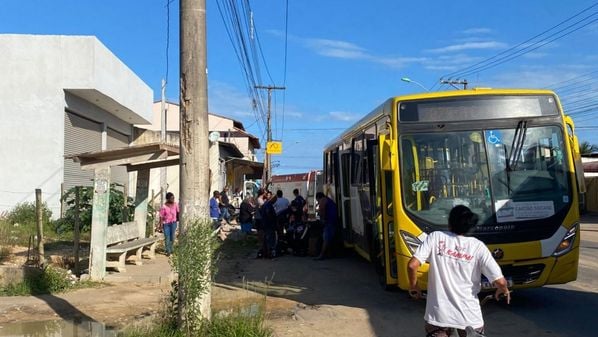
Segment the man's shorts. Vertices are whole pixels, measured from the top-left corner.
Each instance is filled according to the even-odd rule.
[[[333,225],[328,225],[328,224],[324,226],[323,231],[323,239],[326,243],[330,243],[332,242],[334,237],[335,229]]]
[[[430,324],[426,322],[425,327],[426,337],[450,337],[452,332],[453,328],[444,327],[440,327]],[[466,330],[456,329],[460,337],[466,337],[467,335]],[[474,329],[477,333],[483,336],[484,334],[484,327],[480,327],[482,328]]]

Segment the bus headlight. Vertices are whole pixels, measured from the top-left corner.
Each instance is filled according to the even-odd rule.
[[[409,233],[404,231],[400,231],[401,236],[408,248],[412,255],[414,254],[416,250],[422,243],[423,242],[413,235]]]
[[[575,224],[572,228],[567,231],[562,240],[554,251],[553,256],[558,256],[556,257],[563,255],[568,252],[572,249],[574,244],[577,231],[578,224]]]

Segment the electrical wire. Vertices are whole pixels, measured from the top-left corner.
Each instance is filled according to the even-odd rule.
[[[286,87],[287,67],[288,45],[288,28],[289,8],[289,4],[288,0],[286,0],[285,5],[285,35],[284,54],[283,87],[287,88]],[[285,139],[284,138],[284,125],[285,117],[286,95],[286,91],[287,90],[283,91],[282,115],[282,123],[281,140]]]
[[[169,56],[170,34],[170,4],[175,0],[167,0],[166,7],[166,44],[165,53],[166,59],[165,80],[165,87],[168,82],[169,70]]]
[[[463,77],[470,74],[478,73],[496,66],[526,54],[556,40],[568,35],[596,21],[596,19],[584,24],[580,27],[576,28],[542,44],[541,43],[552,37],[573,27],[597,14],[596,12],[595,12],[572,24],[540,40],[528,45],[528,43],[553,30],[596,7],[598,3],[594,3],[594,4],[586,8],[556,25],[514,46],[498,54],[467,67],[463,68],[459,70],[442,76],[441,80],[448,77],[449,81],[452,77]],[[526,46],[518,50],[517,49],[524,45]]]
[[[217,1],[217,6],[228,36],[234,51],[244,75],[248,94],[252,102],[252,110],[256,119],[262,123],[264,127],[258,122],[257,126],[263,138],[266,121],[262,98],[258,90],[255,88],[257,84],[254,75],[251,64],[247,55],[247,49],[244,43],[244,33],[240,26],[234,1]]]

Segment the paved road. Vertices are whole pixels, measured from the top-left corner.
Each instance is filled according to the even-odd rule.
[[[309,258],[287,256],[272,260],[256,260],[249,256],[229,266],[228,272],[223,272],[218,282],[267,292],[270,298],[285,298],[305,304],[296,306],[287,312],[273,313],[269,321],[274,328],[277,336],[342,336],[347,337],[384,336],[422,336],[423,317],[425,302],[409,299],[406,293],[401,291],[387,292],[378,287],[375,273],[371,265],[356,256],[322,261],[313,261]],[[488,336],[533,337],[580,337],[595,336],[595,311],[598,306],[598,217],[585,218],[582,226],[581,259],[578,280],[566,285],[515,291],[511,306],[491,301],[483,307]]]

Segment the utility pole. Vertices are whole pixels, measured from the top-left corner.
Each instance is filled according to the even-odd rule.
[[[257,89],[264,89],[268,90],[268,96],[267,119],[267,142],[272,141],[271,118],[271,102],[272,90],[285,90],[285,87],[269,86],[264,86],[258,85],[254,87]],[[267,150],[267,143],[266,147],[264,163],[264,171],[262,177],[262,184],[265,188],[272,176],[271,157]]]
[[[36,213],[37,235],[37,243],[38,265],[44,268],[45,264],[44,247],[43,222],[43,214],[42,193],[42,189],[35,189],[36,203]]]
[[[208,99],[207,94],[207,59],[206,36],[206,0],[180,0],[180,103],[180,203],[180,235],[184,236],[191,226],[202,225],[201,221],[209,219],[208,207],[209,185]],[[183,322],[183,313],[199,309],[199,314],[206,319],[210,319],[211,292],[210,287],[196,299],[191,307],[181,307],[185,302],[186,285],[179,283],[179,314],[178,321],[180,327]],[[204,271],[210,280],[210,262]],[[181,259],[187,258],[181,255]]]
[[[167,114],[165,98],[166,84],[166,79],[162,79],[161,84],[161,127],[160,140],[162,143],[166,143],[167,123]],[[160,205],[163,205],[165,201],[165,195],[167,188],[167,167],[161,167],[160,170]]]

